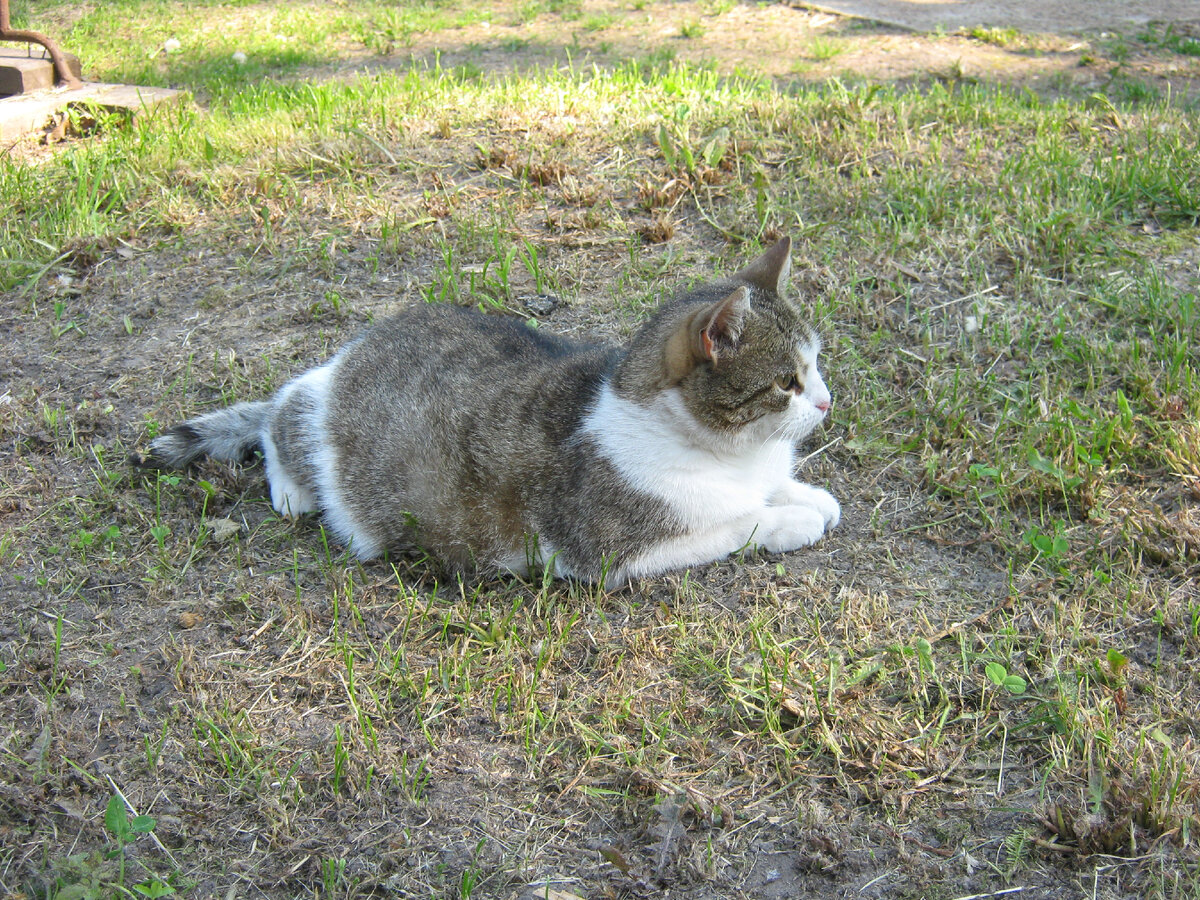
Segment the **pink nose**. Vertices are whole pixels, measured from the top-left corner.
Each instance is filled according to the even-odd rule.
[[[815,404],[816,408],[823,413],[827,413],[830,408],[830,401],[820,401]]]

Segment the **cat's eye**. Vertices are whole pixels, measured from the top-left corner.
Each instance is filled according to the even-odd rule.
[[[776,386],[783,391],[793,393],[801,393],[802,387],[795,374],[793,374],[776,380]]]

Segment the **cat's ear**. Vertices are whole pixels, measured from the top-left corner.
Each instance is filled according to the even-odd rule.
[[[699,318],[702,327],[699,333],[699,347],[701,358],[706,359],[715,365],[721,355],[727,353],[736,348],[746,316],[750,309],[750,292],[744,287],[739,287],[724,299],[705,310]]]
[[[735,280],[744,282],[781,296],[787,290],[791,265],[791,251],[792,243],[790,237],[784,237],[733,276]]]

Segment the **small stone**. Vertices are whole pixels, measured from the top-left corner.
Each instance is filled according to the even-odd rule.
[[[218,542],[223,542],[227,541],[239,532],[242,527],[240,523],[227,518],[208,519],[207,525],[208,529],[214,540]]]
[[[520,900],[583,900],[578,895],[569,891],[552,887],[550,882],[539,882],[530,884],[520,896]]]
[[[558,297],[552,294],[535,294],[520,296],[518,299],[530,314],[537,317],[543,317],[547,315],[559,306],[561,301]]]
[[[180,614],[178,618],[178,624],[181,629],[189,629],[197,626],[204,620],[201,614],[189,611],[185,611]]]

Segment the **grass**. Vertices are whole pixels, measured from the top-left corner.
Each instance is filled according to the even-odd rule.
[[[1140,40],[1150,45],[1161,47],[1179,55],[1194,57],[1200,56],[1200,38],[1177,29],[1173,24],[1168,24],[1161,32],[1156,28],[1151,27],[1138,36]]]
[[[965,896],[1016,887],[1059,893],[1068,884],[1162,898],[1200,896],[1194,861],[1200,782],[1194,725],[1200,463],[1196,255],[1200,176],[1193,112],[1121,82],[1047,95],[990,83],[803,83],[679,60],[681,25],[621,62],[490,72],[486,54],[429,53],[427,43],[503,41],[567,20],[603,37],[612,24],[574,4],[384,6],[365,2],[335,7],[127,5],[119,11],[41,4],[94,74],[187,88],[199,102],[49,149],[26,146],[0,157],[0,303],[9,367],[0,400],[0,580],[10,613],[0,624],[0,763],[6,782],[0,886],[13,895],[102,897],[166,889],[197,897],[250,885],[271,896],[502,896],[534,883],[588,897],[659,889],[730,897],[771,884],[804,896],[887,884],[888,896]],[[401,302],[465,302],[576,334],[621,338],[677,283],[735,265],[782,232],[794,235],[797,286],[827,333],[823,358],[836,412],[805,473],[844,500],[846,523],[810,552],[732,560],[613,591],[545,579],[462,582],[416,556],[360,565],[311,522],[287,523],[269,511],[259,469],[207,465],[189,476],[148,477],[123,465],[131,449],[180,416],[268,392]],[[710,3],[682,11],[684,24],[729,11]],[[783,60],[817,52],[803,33]]]
[[[1021,35],[1016,28],[991,28],[980,26],[976,26],[966,30],[967,36],[981,42],[1001,47],[1005,47],[1014,44]]]
[[[838,39],[817,35],[811,39],[806,50],[806,55],[811,59],[823,62],[833,59],[844,52],[848,48]]]

